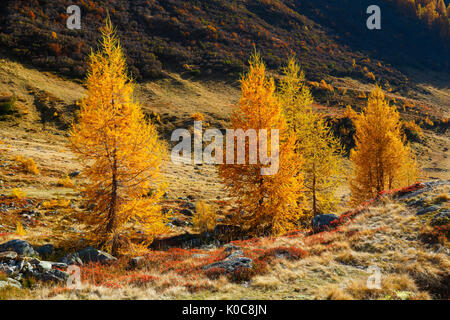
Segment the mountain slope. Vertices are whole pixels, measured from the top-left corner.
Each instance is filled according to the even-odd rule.
[[[382,85],[388,83],[396,90],[406,91],[408,87],[414,87],[402,70],[403,65],[448,70],[448,46],[436,35],[415,19],[407,15],[387,1],[382,1],[383,25],[382,30],[370,31],[365,26],[366,15],[365,10],[371,3],[367,0],[338,2],[285,0],[281,1],[257,0],[233,1],[216,0],[212,1],[184,1],[180,0],[150,1],[79,1],[82,12],[82,29],[70,31],[65,26],[66,17],[65,10],[72,2],[67,0],[49,1],[38,0],[24,1],[7,0],[1,13],[0,42],[9,55],[18,57],[39,67],[73,77],[81,77],[85,71],[85,56],[99,39],[98,30],[108,10],[117,29],[127,54],[130,70],[137,80],[162,77],[165,69],[192,76],[230,76],[234,79],[242,71],[250,54],[255,48],[261,51],[270,68],[277,70],[283,66],[287,57],[295,54],[306,72],[308,79],[318,81],[333,76],[348,76],[369,83],[373,81],[366,76],[371,71]],[[353,58],[358,67],[353,67]]]

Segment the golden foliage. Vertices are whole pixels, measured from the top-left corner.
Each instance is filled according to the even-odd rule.
[[[67,208],[70,204],[71,201],[70,200],[60,199],[53,199],[49,201],[44,201],[42,204],[42,206],[46,209],[65,208]]]
[[[255,164],[250,164],[248,151],[245,155],[245,164],[225,164],[219,165],[219,173],[231,194],[237,198],[238,212],[234,216],[235,221],[251,234],[255,235],[267,233],[279,234],[296,228],[298,220],[301,215],[304,204],[299,199],[299,195],[303,189],[303,178],[299,170],[301,163],[300,159],[294,152],[295,138],[288,135],[285,118],[282,112],[281,104],[275,93],[275,86],[273,78],[268,78],[266,74],[266,68],[259,55],[255,53],[250,60],[250,70],[241,78],[241,99],[233,111],[231,119],[232,128],[244,130],[252,129],[257,132],[257,148],[259,152],[259,141],[261,137],[259,130],[264,129],[269,133],[271,129],[279,129],[279,169],[277,173],[272,175],[261,175],[261,168],[266,167],[259,161]],[[271,136],[267,133],[267,152],[271,153]],[[249,150],[249,143],[246,139],[246,150]]]
[[[320,82],[320,88],[330,91],[334,91],[334,89],[332,85],[331,84],[327,84],[325,80],[322,79]]]
[[[35,175],[39,174],[39,169],[38,169],[36,164],[32,158],[29,158],[23,157],[20,155],[19,155],[15,157],[14,160],[19,163],[21,170],[25,172],[26,173],[34,174]]]
[[[203,201],[196,202],[196,212],[193,217],[193,224],[195,229],[201,233],[208,232],[214,230],[216,225],[217,217],[215,211],[208,204]]]
[[[374,74],[372,73],[374,72],[367,72],[365,75],[366,77],[374,81],[376,80],[374,79],[376,79]]]
[[[145,237],[141,243],[149,244],[154,236],[166,230],[165,223],[158,201],[164,192],[160,173],[160,169],[165,152],[165,146],[160,142],[155,126],[151,123],[147,123],[140,106],[133,98],[133,83],[126,73],[125,57],[109,18],[102,30],[101,51],[91,53],[86,83],[88,95],[82,100],[78,123],[73,124],[71,132],[71,148],[81,162],[89,182],[84,191],[87,201],[95,207],[84,215],[84,222],[91,227],[90,239],[114,254],[135,246],[130,240],[137,235],[137,231],[144,231]]]
[[[19,199],[22,199],[26,197],[26,193],[24,192],[19,188],[14,188],[11,193],[12,197]]]
[[[390,106],[381,88],[376,86],[369,96],[367,107],[363,109],[361,114],[353,114],[353,121],[356,129],[355,142],[355,148],[351,150],[350,158],[354,166],[354,174],[350,181],[350,186],[352,194],[352,202],[356,204],[374,197],[381,191],[411,184],[417,179],[418,173],[417,164],[409,146],[405,144],[405,138],[401,131],[401,123],[399,114],[395,106]]]
[[[416,133],[419,137],[422,137],[423,135],[423,131],[421,127],[417,124],[416,124],[414,120],[410,120],[412,121],[403,121],[403,127],[411,131],[412,132]]]
[[[190,115],[191,119],[195,120],[196,121],[203,121],[204,119],[204,115],[201,113],[198,112],[194,113]]]
[[[62,186],[68,188],[72,188],[74,187],[74,183],[73,182],[67,174],[64,178],[60,178],[57,183],[58,186]]]
[[[18,220],[16,224],[16,227],[15,234],[22,236],[25,236],[27,234],[20,220]]]
[[[313,112],[312,108],[313,98],[308,88],[304,84],[304,75],[299,65],[295,63],[294,59],[290,59],[288,65],[284,70],[284,76],[281,82],[280,98],[290,131],[296,138],[295,148],[297,155],[303,159],[302,171],[304,178],[304,185],[309,208],[308,212],[314,215],[333,210],[338,200],[335,195],[342,179],[342,158],[343,150],[339,140],[333,134],[330,127],[326,123],[324,118],[319,114]]]

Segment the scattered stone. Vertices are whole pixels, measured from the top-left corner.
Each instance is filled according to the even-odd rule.
[[[16,259],[18,256],[19,255],[15,252],[13,251],[6,251],[4,252],[0,252],[0,261],[7,261]]]
[[[54,253],[54,246],[51,244],[46,244],[42,246],[41,246],[34,250],[38,252],[40,256],[44,257],[48,257],[52,254]]]
[[[186,222],[180,219],[181,218],[173,217],[175,218],[170,218],[171,222],[172,225],[180,227],[186,226]]]
[[[429,206],[431,207],[427,207],[420,210],[415,214],[417,215],[422,215],[439,210],[441,208],[438,206]]]
[[[433,225],[440,224],[444,224],[450,220],[450,210],[443,210],[434,215],[434,216],[432,219],[432,223]],[[442,223],[439,223],[440,222]]]
[[[75,265],[82,266],[83,264],[83,262],[79,256],[78,253],[71,253],[62,258],[61,262],[67,265]]]
[[[191,202],[187,202],[183,204],[182,207],[187,208],[191,210],[195,210],[195,204]]]
[[[237,246],[233,244],[225,244],[223,247],[225,248],[224,252],[230,252],[236,250],[242,250],[241,247]]]
[[[149,247],[150,249],[157,250],[166,250],[170,248],[176,247],[181,248],[191,248],[201,246],[202,242],[198,235],[187,233],[182,234],[174,236],[160,239],[155,239]]]
[[[219,268],[224,269],[228,272],[233,272],[239,268],[252,268],[252,259],[243,256],[243,252],[240,250],[238,250],[233,252],[229,255],[223,260],[218,262],[213,263],[203,267],[204,271],[213,268]]]
[[[12,240],[0,245],[0,252],[5,251],[13,251],[21,255],[22,256],[37,256],[37,254],[34,249],[32,245],[26,241],[17,239],[13,240]]]
[[[192,216],[193,214],[193,212],[189,209],[183,209],[179,212],[182,214],[188,216]]]
[[[231,260],[239,257],[243,257],[244,255],[244,254],[242,250],[235,250],[237,251],[232,251],[227,257],[226,259]]]
[[[43,272],[44,273],[37,274],[36,278],[42,281],[47,282],[66,282],[69,276],[66,272],[55,269],[51,269],[51,270]]]
[[[312,220],[312,226],[314,231],[319,232],[317,231],[322,231],[326,229],[330,226],[331,222],[338,219],[337,215],[331,214],[320,214],[315,216]]]
[[[92,247],[87,247],[78,252],[78,253],[79,258],[84,262],[82,263],[96,262],[103,263],[107,263],[118,260],[118,259],[109,254],[100,250],[98,250]]]
[[[425,202],[423,199],[417,199],[419,200],[414,200],[409,202],[407,205],[407,206],[411,207],[415,207],[424,206]]]
[[[45,261],[40,261],[37,265],[38,270],[43,271],[47,271],[52,270],[52,263]]]
[[[144,257],[140,256],[139,257],[135,257],[131,259],[130,260],[128,264],[129,269],[135,269],[140,267],[144,264],[145,260]]]
[[[82,173],[79,171],[74,171],[70,173],[69,172],[69,177],[73,178],[78,176]]]
[[[52,264],[52,268],[54,267],[60,269],[67,269],[68,267],[68,265],[64,263],[60,262],[49,262]]]
[[[22,288],[22,286],[19,281],[9,278],[5,281],[0,281],[0,289],[10,286],[8,287],[14,287],[20,289]]]

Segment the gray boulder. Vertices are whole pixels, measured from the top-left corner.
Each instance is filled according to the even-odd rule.
[[[450,210],[443,210],[437,213],[436,213],[432,219],[432,224],[436,225],[437,224],[444,224],[450,220]]]
[[[135,269],[141,267],[145,262],[145,258],[141,256],[131,258],[128,264],[128,268],[131,269]]]
[[[102,263],[106,263],[115,261],[118,259],[105,252],[96,249],[92,247],[87,247],[78,252],[79,259],[80,258],[83,262],[84,263],[97,262]]]
[[[68,176],[72,178],[79,176],[81,173],[80,171],[74,171],[70,173],[69,174]]]
[[[13,240],[12,240],[0,245],[0,252],[5,251],[13,251],[23,256],[36,256],[38,255],[31,244],[26,241],[17,239]]]
[[[430,206],[425,208],[424,208],[420,210],[415,214],[418,215],[422,215],[432,212],[434,212],[440,209],[440,207],[438,206]]]
[[[67,265],[75,265],[82,266],[83,264],[83,262],[79,256],[78,253],[71,253],[62,258],[61,263],[63,263]]]
[[[226,248],[223,250],[226,252],[231,252],[237,250],[241,250],[241,247],[228,243],[230,244],[226,244],[222,247]]]
[[[171,223],[172,225],[176,226],[181,227],[186,225],[186,222],[180,219],[181,218],[174,217],[169,219],[171,220]]]
[[[0,261],[7,261],[16,259],[18,256],[19,255],[15,252],[13,251],[6,251],[4,252],[0,252]]]
[[[38,279],[45,282],[66,282],[69,276],[68,273],[55,269],[50,269],[52,270],[45,271],[41,273],[38,273],[34,276]]]
[[[6,281],[0,281],[0,289],[8,287],[14,287],[20,289],[22,288],[22,286],[20,282],[16,280],[9,278],[8,277]]]
[[[52,253],[53,255],[54,250],[54,246],[51,244],[46,244],[44,245],[39,247],[35,249],[36,253],[37,251],[39,255],[43,257],[49,257]]]
[[[68,267],[68,265],[64,263],[60,262],[50,262],[52,266],[52,268],[54,267],[60,269],[67,269]]]
[[[217,262],[213,263],[203,267],[204,271],[213,268],[219,268],[224,269],[228,272],[233,272],[239,268],[252,268],[252,259],[243,256],[243,252],[240,250],[236,250],[229,254],[224,260]]]
[[[315,216],[312,220],[312,226],[314,231],[322,231],[330,227],[331,222],[332,222],[338,219],[337,215],[331,214],[320,214]]]
[[[182,206],[185,208],[192,210],[196,211],[195,210],[195,204],[191,202],[185,202]]]
[[[38,270],[43,271],[47,271],[52,270],[52,263],[50,262],[44,261],[40,261],[37,265]]]
[[[182,214],[188,216],[192,216],[193,214],[193,212],[189,209],[183,209],[179,212]]]

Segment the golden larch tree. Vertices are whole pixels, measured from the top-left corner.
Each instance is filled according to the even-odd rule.
[[[334,210],[338,201],[336,194],[343,176],[342,159],[343,150],[339,140],[334,136],[332,131],[322,115],[314,112],[312,108],[313,98],[309,89],[305,84],[305,77],[299,65],[291,58],[284,70],[280,85],[280,96],[290,132],[296,137],[295,151],[297,155],[303,159],[302,171],[304,178],[305,193],[308,203],[308,213],[305,218]]]
[[[299,196],[303,190],[303,179],[299,171],[301,159],[294,154],[294,139],[287,134],[285,118],[282,113],[281,104],[275,93],[275,87],[274,80],[266,75],[266,68],[259,55],[255,53],[251,58],[249,72],[241,78],[241,97],[231,116],[231,123],[234,130],[241,129],[245,132],[252,129],[256,131],[257,137],[257,152],[260,152],[260,139],[267,139],[267,153],[279,152],[279,165],[278,170],[275,174],[267,175],[261,175],[261,168],[267,166],[260,161],[253,164],[249,161],[249,152],[245,153],[245,164],[223,164],[219,166],[219,173],[231,195],[237,198],[238,211],[234,216],[234,221],[250,234],[254,235],[271,234],[280,234],[296,228],[304,206],[304,201]],[[279,140],[278,151],[272,149],[271,143],[272,136],[268,134],[272,129],[279,130]],[[246,150],[249,151],[249,138],[245,144]],[[226,150],[237,145],[230,146],[227,142]],[[260,130],[267,130],[267,134],[263,135]]]
[[[159,140],[155,125],[146,122],[140,106],[133,98],[133,82],[127,75],[125,57],[109,17],[102,31],[101,51],[91,53],[86,83],[87,95],[82,101],[77,123],[73,124],[70,135],[71,148],[83,165],[83,173],[89,181],[83,192],[93,209],[88,211],[82,218],[86,225],[90,227],[90,239],[114,254],[135,247],[136,243],[132,242],[138,231],[144,232],[145,236],[140,236],[141,244],[150,243],[155,235],[165,230],[165,222],[158,204],[159,199],[163,193],[163,185],[160,172],[162,161],[166,153],[165,147]]]
[[[367,105],[359,115],[349,109],[355,128],[355,148],[351,150],[350,157],[353,164],[353,175],[350,180],[351,200],[354,205],[374,197],[381,191],[404,186],[413,183],[418,177],[419,171],[416,162],[409,145],[405,144],[405,137],[402,131],[402,125],[399,114],[395,106],[390,104],[381,88],[376,86],[369,96]]]

